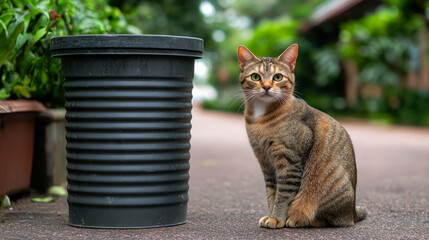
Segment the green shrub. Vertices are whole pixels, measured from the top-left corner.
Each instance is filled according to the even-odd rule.
[[[385,97],[383,101],[383,110],[389,114],[394,117],[394,123],[401,123],[419,125],[429,125],[429,108],[427,104],[429,101],[429,93],[427,92],[411,90],[406,90],[395,88],[385,89]]]
[[[14,0],[10,1],[0,0],[0,99],[10,99],[29,98],[36,99],[51,107],[64,106],[63,81],[61,74],[60,60],[51,58],[50,45],[50,39],[55,36],[82,34],[127,33],[141,33],[138,29],[128,24],[119,9],[109,6],[106,0],[91,1],[87,0],[44,0],[38,1]]]

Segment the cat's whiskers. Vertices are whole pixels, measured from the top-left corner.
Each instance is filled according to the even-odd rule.
[[[302,94],[295,89],[293,92],[293,95],[297,98],[302,99],[301,95],[302,97]]]
[[[242,102],[241,103],[240,106],[237,110],[237,112],[241,111],[245,103],[245,94],[244,94],[242,89],[239,89],[239,91],[237,93],[230,97],[229,102],[229,106],[228,110],[231,110],[231,107],[238,101]]]
[[[251,100],[255,98],[255,94],[251,92],[249,94],[249,90],[245,89],[243,89],[243,93],[242,98],[243,96],[243,100],[242,104],[241,104],[239,109],[240,109],[247,103],[245,102],[250,103],[254,101],[255,100]]]
[[[279,90],[275,90],[275,96],[276,100],[282,102],[280,103],[287,104],[289,102],[290,98],[290,94],[288,90],[280,89]]]
[[[244,95],[245,99],[245,102],[247,102],[251,104],[253,104],[259,95],[260,94],[256,91],[252,89],[250,90],[243,90]]]
[[[292,93],[296,98],[301,99],[302,99],[302,94],[298,91],[296,90],[299,89],[299,82],[295,82],[294,84],[294,88]]]

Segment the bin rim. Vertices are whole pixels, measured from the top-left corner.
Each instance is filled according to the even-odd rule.
[[[77,35],[54,37],[51,40],[51,44],[50,48],[52,52],[52,57],[61,57],[73,55],[160,55],[183,56],[197,58],[201,58],[204,48],[204,41],[200,38],[184,36],[164,35],[138,34],[95,34],[91,35]]]

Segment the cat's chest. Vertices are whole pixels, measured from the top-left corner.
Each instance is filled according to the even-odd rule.
[[[272,145],[276,145],[279,143],[283,143],[287,134],[284,129],[275,128],[269,124],[256,124],[252,125],[246,125],[249,140],[252,147],[256,152],[263,154],[267,154],[270,152]]]
[[[262,101],[255,101],[253,108],[254,106],[253,117],[255,121],[258,117],[259,117],[265,114],[266,112],[266,110],[270,103]]]
[[[297,121],[287,118],[280,118],[276,123],[260,124],[247,124],[246,127],[249,140],[254,151],[266,156],[270,156],[274,150],[281,148],[295,151],[298,153],[303,153],[309,150],[312,139],[312,134],[308,127]]]

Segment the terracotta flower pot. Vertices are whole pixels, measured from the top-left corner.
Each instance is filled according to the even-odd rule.
[[[6,101],[0,101],[0,195],[5,194],[14,194],[26,189],[30,186],[31,173],[33,152],[35,119],[38,113],[45,110],[42,104],[36,101],[22,100],[8,100]]]

